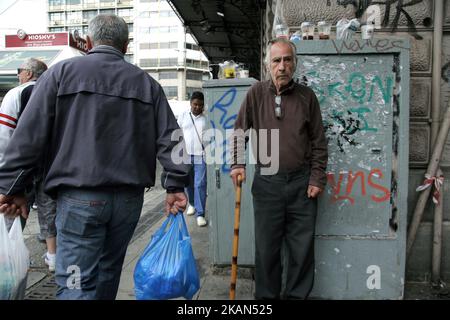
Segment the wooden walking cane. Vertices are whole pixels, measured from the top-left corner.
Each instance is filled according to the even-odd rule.
[[[230,300],[234,300],[235,298],[236,285],[237,275],[237,261],[238,253],[239,235],[240,213],[241,200],[241,196],[242,176],[239,174],[237,177],[237,185],[235,199],[235,205],[234,228],[234,234],[233,241],[232,258],[231,273],[230,296]]]

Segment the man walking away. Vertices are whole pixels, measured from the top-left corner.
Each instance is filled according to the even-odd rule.
[[[144,188],[155,185],[156,157],[163,165],[162,186],[167,190],[166,211],[175,214],[180,210],[184,211],[187,200],[183,190],[187,183],[189,166],[185,165],[175,165],[171,157],[172,149],[179,141],[171,141],[171,133],[179,128],[160,85],[143,70],[125,61],[124,57],[128,43],[128,27],[124,20],[114,15],[99,15],[90,20],[87,39],[90,50],[86,56],[61,61],[48,70],[38,82],[7,149],[5,164],[0,170],[0,211],[8,215],[28,214],[22,192],[31,170],[38,162],[40,158],[44,159],[44,190],[57,199],[57,215],[56,222],[57,234],[56,278],[58,299],[115,299],[119,284],[121,271],[127,247],[139,218],[143,203]],[[48,146],[48,151],[43,155],[44,146]]]

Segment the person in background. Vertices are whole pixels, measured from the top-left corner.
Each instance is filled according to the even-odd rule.
[[[249,90],[242,104],[235,123],[231,149],[233,162],[230,174],[235,186],[239,174],[245,181],[245,157],[242,153],[245,142],[245,132],[250,128],[255,129],[258,136],[265,131],[259,129],[278,130],[279,138],[276,142],[279,147],[278,157],[274,157],[271,139],[268,139],[267,151],[272,155],[271,163],[263,164],[258,153],[252,189],[255,227],[255,299],[306,299],[312,289],[314,276],[314,235],[317,210],[317,197],[323,191],[327,181],[326,172],[328,152],[319,103],[313,91],[309,88],[294,82],[293,77],[297,63],[296,46],[287,39],[277,38],[269,42],[265,63],[272,79],[254,84]],[[281,249],[283,241],[286,243],[288,255],[286,287],[282,293],[282,267]],[[269,167],[279,168],[273,173],[269,173]]]
[[[23,195],[24,187],[32,175],[31,170],[44,158],[44,191],[57,200],[57,213],[56,217],[57,241],[56,266],[57,299],[115,299],[117,293],[126,250],[140,216],[143,204],[144,189],[155,184],[156,159],[160,161],[164,169],[161,177],[162,185],[166,190],[166,213],[176,214],[186,208],[187,200],[184,189],[188,182],[189,165],[174,164],[171,151],[182,141],[171,141],[172,133],[179,128],[161,86],[143,70],[125,61],[124,57],[128,44],[128,26],[122,18],[112,14],[95,16],[89,23],[87,41],[89,49],[88,55],[64,60],[51,67],[39,80],[30,99],[7,149],[4,166],[0,168],[0,212],[10,216],[27,215],[26,200]]]
[[[19,81],[19,85],[7,92],[7,93],[3,99],[0,108],[0,168],[5,164],[6,149],[17,126],[19,119],[27,104],[37,79],[47,70],[47,65],[40,60],[33,58],[27,58],[20,66],[17,70],[17,76]],[[33,203],[35,195],[33,184],[30,184],[27,188],[27,194],[28,202]],[[6,217],[5,222],[9,231],[14,219]],[[27,220],[21,216],[22,228],[24,228]]]
[[[190,182],[185,192],[188,194],[189,204],[186,214],[191,215],[196,214],[197,225],[201,227],[206,226],[207,222],[205,218],[205,212],[207,192],[207,172],[205,159],[203,137],[206,124],[206,117],[204,114],[204,96],[202,92],[196,91],[192,93],[190,100],[191,110],[180,115],[177,121],[182,130],[186,145],[186,149],[190,159],[191,167]]]

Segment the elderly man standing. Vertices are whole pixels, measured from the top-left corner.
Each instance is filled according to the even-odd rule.
[[[258,140],[264,129],[268,129],[272,135],[279,134],[279,141],[274,141],[279,147],[279,157],[274,158],[271,138],[265,154],[272,153],[272,163],[262,163],[259,150],[252,189],[255,225],[255,299],[281,299],[282,270],[281,255],[282,242],[286,242],[288,254],[287,278],[284,296],[289,299],[306,299],[312,289],[314,274],[314,235],[317,210],[317,197],[323,190],[326,183],[327,145],[318,100],[312,90],[293,81],[297,61],[295,44],[285,39],[278,38],[270,41],[267,49],[266,66],[271,76],[270,80],[256,83],[249,90],[241,106],[235,125],[236,144],[232,147],[232,158],[234,163],[230,174],[235,185],[239,174],[245,179],[245,167],[241,159],[245,158],[237,150],[243,150],[244,138],[243,132],[250,128],[255,128]],[[279,167],[278,172],[270,173],[267,167]]]
[[[39,80],[8,148],[5,165],[0,170],[0,211],[9,215],[26,214],[25,201],[21,194],[30,171],[40,158],[44,157],[45,181],[45,191],[57,198],[57,215],[56,220],[57,234],[56,278],[58,299],[115,299],[117,292],[123,263],[127,247],[138,221],[143,203],[144,188],[155,185],[156,157],[160,161],[164,169],[161,179],[163,187],[167,190],[166,211],[174,214],[185,209],[187,200],[183,190],[187,183],[189,169],[188,165],[175,165],[171,158],[172,149],[179,141],[171,141],[171,133],[179,128],[161,86],[143,70],[125,61],[124,57],[128,43],[128,27],[124,20],[114,15],[99,15],[90,20],[87,39],[90,49],[88,55],[65,60],[53,66]],[[44,146],[49,146],[47,153],[43,154]]]

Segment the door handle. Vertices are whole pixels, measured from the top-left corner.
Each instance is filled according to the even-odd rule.
[[[216,188],[219,189],[220,189],[220,170],[219,168],[215,168],[216,185]]]

